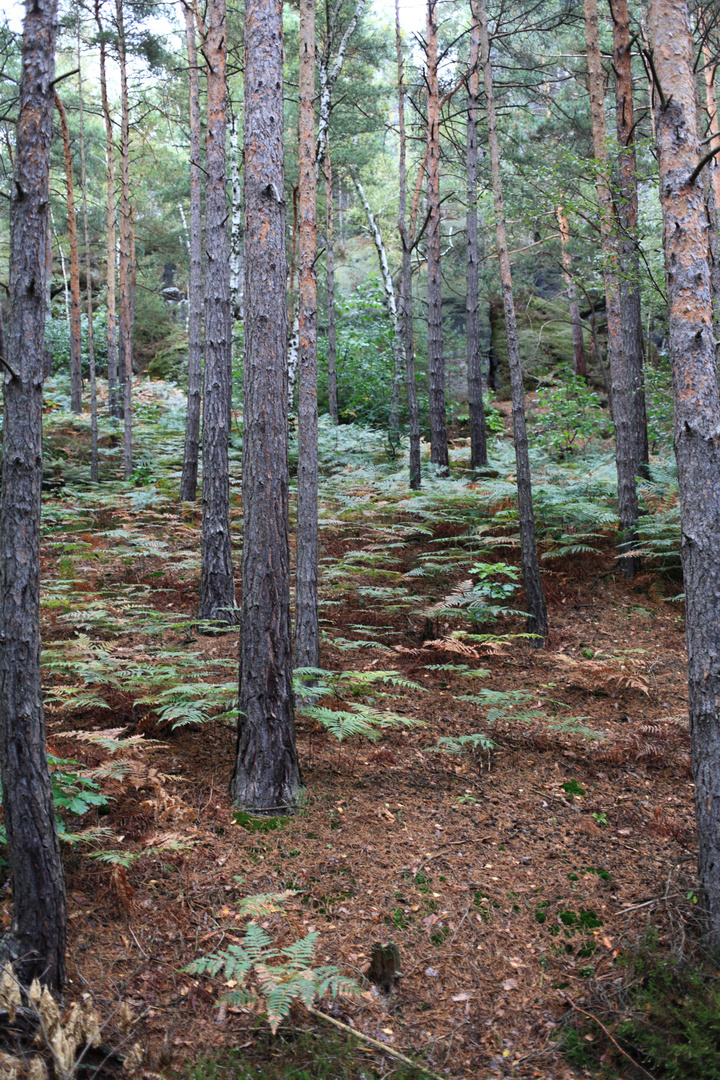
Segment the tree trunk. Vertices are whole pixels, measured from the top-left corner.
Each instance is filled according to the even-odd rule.
[[[642,327],[640,284],[640,255],[638,241],[638,201],[630,30],[627,0],[610,0],[613,24],[617,136],[620,148],[619,161],[619,190],[618,211],[620,223],[619,251],[621,286],[620,297],[624,352],[632,404],[632,433],[635,443],[635,454],[638,471],[646,475],[649,458],[644,376],[644,347]]]
[[[190,211],[188,317],[188,393],[183,465],[180,487],[180,501],[191,502],[196,501],[197,487],[202,390],[202,191],[201,132],[198,59],[194,16],[192,7],[183,2],[182,7],[185,23],[189,78],[190,166]]]
[[[364,189],[357,173],[353,171],[351,175],[365,212],[376,248],[385,295],[386,303],[391,320],[392,333],[393,368],[389,430],[391,438],[398,437],[398,410],[399,398],[398,385],[401,378],[404,356],[404,349],[393,282],[389,267],[386,250],[381,233],[366,196]]]
[[[720,946],[720,500],[720,406],[707,232],[708,224],[701,187],[694,173],[701,156],[692,43],[685,0],[649,0],[649,24],[655,68],[661,89],[654,92],[669,311],[669,349],[672,366],[675,415],[674,436],[680,494],[682,537],[681,546],[686,602],[686,627],[689,680],[689,711],[699,850],[699,870],[713,947]]]
[[[70,256],[70,283],[71,305],[70,344],[71,412],[82,413],[82,364],[81,341],[81,313],[79,256],[77,230],[77,222],[74,195],[74,182],[72,152],[66,112],[59,94],[55,90],[54,101],[59,115],[64,154],[66,185],[66,199]]]
[[[575,283],[572,274],[572,258],[569,248],[569,231],[567,219],[563,206],[557,206],[557,218],[560,231],[562,263],[568,298],[573,341],[574,373],[576,377],[587,379],[583,330],[576,293]]]
[[[301,782],[296,746],[292,686],[288,499],[287,326],[284,176],[283,165],[283,37],[281,0],[245,0],[245,260],[245,358],[244,369],[242,610],[237,758],[231,785],[233,801],[255,812],[280,813],[296,808]]]
[[[91,253],[90,248],[87,203],[87,180],[86,171],[84,117],[80,36],[80,24],[78,19],[78,89],[80,136],[81,168],[82,202],[85,252],[87,312],[88,314],[88,346],[91,416],[91,482],[97,483],[99,463],[98,457],[97,393],[93,317],[92,278]]]
[[[317,274],[315,123],[315,0],[300,0],[299,55],[299,225],[298,310],[299,331],[297,516],[295,614],[295,667],[318,667],[320,659],[318,609],[318,454],[317,363]]]
[[[334,247],[334,215],[332,171],[330,150],[328,142],[325,155],[326,226],[326,266],[327,312],[328,386],[328,412],[335,425],[339,422],[337,388],[337,360],[335,298]]]
[[[720,256],[718,240],[718,215],[720,211],[720,165],[716,156],[708,165],[709,177],[707,205],[710,230],[713,295],[716,328],[720,326]],[[717,150],[720,146],[720,135],[718,135],[718,115],[715,85],[717,65],[713,60],[707,39],[703,40],[703,54],[706,108],[710,135],[708,150]],[[700,24],[704,32],[704,19]]]
[[[232,316],[234,321],[240,321],[243,315],[242,306],[242,186],[240,178],[239,155],[239,116],[234,112],[232,120],[230,139],[231,159],[230,164],[232,199],[230,254],[230,287]]]
[[[133,471],[132,450],[132,354],[133,350],[132,301],[131,218],[129,156],[129,105],[125,39],[124,30],[122,0],[116,0],[116,19],[118,35],[118,53],[121,88],[121,132],[120,155],[121,188],[120,207],[119,302],[119,342],[122,365],[122,379],[124,390],[124,474],[126,480],[130,479]]]
[[[617,234],[617,223],[609,181],[604,98],[604,81],[598,35],[597,0],[585,0],[586,39],[596,177],[596,186],[599,208],[608,326],[608,349],[610,366],[618,485],[619,537],[625,556],[620,563],[624,577],[631,578],[636,571],[636,560],[628,553],[628,546],[633,546],[637,536],[638,507],[635,475],[638,464],[635,434],[633,385],[624,354]]]
[[[54,52],[58,25],[56,0],[35,0],[25,15],[11,221],[8,358],[3,377],[4,403],[0,523],[0,774],[12,893],[12,922],[0,946],[0,961],[14,960],[17,977],[26,987],[34,977],[58,990],[64,983],[67,918],[65,889],[45,744],[46,736],[41,687],[40,656],[40,521],[42,466],[42,408],[44,356],[46,240],[53,105]]]
[[[487,465],[487,454],[482,385],[482,361],[480,345],[479,320],[478,220],[477,213],[477,179],[478,171],[477,138],[479,73],[479,29],[477,20],[473,17],[468,89],[467,143],[466,148],[467,204],[466,224],[467,236],[466,271],[466,334],[468,397],[471,445],[471,469],[475,470]]]
[[[229,503],[230,499],[228,446],[231,420],[232,332],[229,280],[229,249],[227,227],[226,169],[226,107],[227,81],[226,0],[212,0],[208,6],[207,27],[204,52],[207,66],[207,133],[205,166],[206,188],[205,271],[205,357],[203,402],[201,575],[199,617],[230,623],[236,622],[236,599],[231,551]]]
[[[115,154],[112,121],[107,93],[106,62],[106,45],[102,35],[103,29],[100,17],[100,0],[95,1],[95,17],[100,37],[100,78],[101,100],[106,139],[107,189],[107,211],[106,216],[107,250],[106,273],[107,345],[109,412],[111,417],[119,417],[122,411],[119,398],[116,309],[116,209],[115,186]]]
[[[398,78],[399,156],[399,185],[398,228],[401,240],[402,260],[398,312],[405,362],[406,388],[408,408],[409,443],[409,486],[411,490],[419,490],[421,486],[419,413],[417,399],[414,346],[411,247],[406,220],[407,179],[406,174],[406,143],[404,70],[399,9],[399,0],[395,0],[395,23]]]
[[[330,119],[332,108],[332,90],[341,72],[348,44],[362,16],[367,0],[357,0],[355,10],[340,40],[334,60],[330,64],[337,31],[337,20],[341,5],[332,6],[328,3],[326,7],[327,16],[325,48],[319,60],[319,76],[320,86],[318,127],[316,153],[316,159],[318,172],[323,164],[329,139]]]
[[[539,635],[538,644],[542,644],[548,633],[547,611],[542,587],[536,543],[531,480],[525,414],[523,381],[518,339],[510,261],[507,242],[493,81],[485,0],[473,0],[474,15],[480,30],[480,54],[484,77],[488,133],[488,143],[490,156],[498,257],[501,278],[511,384],[513,429],[516,459],[516,479],[518,498],[522,569],[529,619],[529,632]]]
[[[298,253],[299,232],[298,227],[298,199],[299,189],[296,185],[293,189],[293,218],[291,240],[291,256],[290,261],[288,298],[290,331],[288,339],[288,406],[290,416],[295,414],[295,394],[299,361],[299,320],[296,303],[295,284],[296,260]]]
[[[448,475],[449,471],[443,349],[440,215],[439,122],[440,118],[438,72],[437,0],[427,0],[427,57],[426,74],[427,96],[427,197],[429,217],[427,247],[428,335],[428,368],[431,457],[439,475]]]

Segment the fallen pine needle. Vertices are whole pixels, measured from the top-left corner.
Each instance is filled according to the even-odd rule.
[[[307,1009],[311,1014],[328,1022],[340,1029],[375,1047],[384,1053],[405,1064],[415,1068],[436,1080],[447,1080],[422,1065],[410,1059],[398,1051],[352,1027],[314,1008]]]

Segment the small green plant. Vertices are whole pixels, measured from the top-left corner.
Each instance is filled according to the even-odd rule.
[[[189,973],[223,977],[227,981],[234,980],[239,986],[223,999],[239,1005],[255,1004],[263,1009],[271,1029],[274,1034],[296,1000],[309,1007],[327,995],[335,998],[340,994],[356,997],[361,991],[354,981],[341,975],[335,966],[313,966],[318,935],[315,930],[292,944],[279,946],[257,919],[266,919],[282,912],[283,903],[294,893],[286,892],[278,894],[261,894],[245,898],[239,905],[239,913],[249,917],[241,943],[229,945],[227,949],[196,960],[183,969]]]
[[[551,386],[541,386],[537,393],[530,423],[535,443],[541,445],[549,455],[561,462],[569,455],[581,452],[587,448],[591,441],[598,439],[612,426],[611,419],[602,407],[599,399],[583,378],[576,376],[568,365],[560,365],[557,372],[557,382]]]
[[[578,782],[574,780],[563,782],[562,787],[566,793],[572,796],[583,796],[587,793]]]

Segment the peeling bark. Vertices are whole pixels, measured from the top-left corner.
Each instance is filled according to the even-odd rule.
[[[669,304],[669,349],[672,367],[675,413],[674,436],[681,506],[681,547],[686,603],[690,730],[699,846],[699,873],[713,946],[720,947],[720,497],[720,402],[714,329],[707,215],[700,183],[690,181],[700,156],[692,41],[685,0],[649,0],[649,25],[654,63],[665,101],[656,93],[654,103],[663,215],[666,276]]]

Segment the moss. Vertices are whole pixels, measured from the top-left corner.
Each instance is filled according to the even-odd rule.
[[[519,345],[521,359],[526,376],[525,383],[526,390],[536,390],[543,377],[549,375],[556,366],[564,364],[573,367],[574,354],[568,302],[561,293],[557,298],[550,299],[533,296],[528,299],[518,298],[516,302]],[[509,379],[508,352],[502,301],[498,298],[491,303],[491,347],[498,361],[498,397],[509,398]],[[584,335],[586,350],[590,350],[590,333],[585,328]]]

